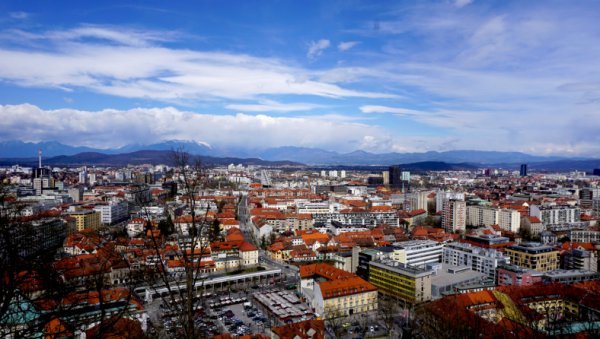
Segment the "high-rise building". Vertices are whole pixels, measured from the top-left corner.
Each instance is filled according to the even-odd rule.
[[[584,187],[579,191],[580,207],[584,209],[588,209],[592,208],[593,199],[596,198],[600,197],[600,188],[598,187]]]
[[[400,166],[396,165],[394,165],[389,167],[388,174],[389,172],[389,178],[388,178],[390,187],[391,186],[400,186],[402,177],[401,179],[402,174]]]
[[[466,205],[465,201],[459,200],[451,199],[444,201],[443,205],[442,222],[442,226],[446,232],[452,233],[456,231],[466,231]]]
[[[402,192],[405,192],[410,191],[410,172],[408,171],[402,171],[401,174],[401,180]]]
[[[79,173],[79,183],[85,185],[87,184],[88,180],[87,172],[84,170],[80,172]]]
[[[527,172],[528,168],[527,164],[521,164],[520,169],[520,176],[523,177],[527,176],[528,174]]]
[[[389,178],[390,178],[389,174],[390,175],[389,171],[383,171],[382,174],[383,180],[383,184],[385,185],[389,185],[390,183]]]
[[[76,186],[78,187],[73,187],[68,189],[68,193],[71,198],[72,198],[73,202],[79,202],[83,200],[83,188],[80,186]]]
[[[442,211],[444,202],[451,199],[458,200],[465,200],[465,196],[464,193],[460,192],[445,192],[440,190],[436,192],[436,212]]]

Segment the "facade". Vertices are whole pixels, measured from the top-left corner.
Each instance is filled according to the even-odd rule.
[[[595,242],[600,242],[600,231],[594,230],[574,230],[572,231],[571,232],[571,241],[576,242],[584,243]]]
[[[125,200],[121,202],[111,202],[106,205],[98,205],[93,209],[101,214],[101,223],[106,225],[110,225],[116,222],[121,221],[125,219],[129,216],[128,204]]]
[[[497,224],[503,229],[511,232],[516,233],[520,230],[521,217],[520,213],[516,210],[510,209],[500,209],[498,212],[498,220]]]
[[[443,205],[442,222],[442,226],[446,232],[451,233],[458,231],[466,231],[466,205],[465,201],[452,199],[450,200],[444,201]]]
[[[493,249],[486,249],[473,246],[467,243],[455,243],[457,242],[444,245],[443,252],[442,261],[444,264],[457,266],[466,266],[475,271],[486,274],[490,279],[496,280],[496,275],[497,267],[502,264],[510,264],[510,258],[502,253]]]
[[[506,247],[506,253],[510,258],[511,264],[517,265],[526,268],[542,272],[558,269],[560,261],[559,256],[559,252],[552,247],[539,244],[540,243],[525,243],[518,245],[514,245]]]
[[[541,282],[543,273],[533,270],[521,267],[514,265],[500,265],[497,270],[497,284],[500,286],[526,286]]]
[[[400,186],[401,184],[402,177],[401,176],[401,168],[397,165],[393,165],[395,166],[390,166],[388,170],[389,176],[388,181],[389,179],[389,185],[392,186]]]
[[[486,248],[491,248],[499,250],[511,245],[512,243],[509,238],[493,234],[486,234],[482,235],[466,235],[463,242],[472,244],[479,247]]]
[[[436,212],[442,211],[443,210],[444,202],[450,200],[463,200],[464,202],[465,197],[464,193],[460,192],[451,192],[437,191],[436,194]]]
[[[369,281],[379,289],[380,293],[411,304],[417,304],[432,300],[431,283],[434,271],[430,269],[422,269],[413,267],[391,260],[370,262]]]
[[[510,209],[499,209],[485,206],[475,205],[467,206],[466,215],[467,225],[474,226],[484,226],[499,225],[502,229],[513,232],[518,232],[520,227],[521,219],[520,213],[518,211]]]
[[[521,164],[520,169],[520,176],[523,177],[527,176],[528,174],[528,165],[526,164]]]
[[[579,222],[580,218],[581,211],[578,207],[566,206],[550,206],[530,205],[530,215],[533,216],[538,217],[544,225],[566,224],[570,223]]]
[[[57,248],[62,246],[67,233],[65,221],[57,218],[50,218],[33,221],[25,224],[20,224],[16,227],[11,229],[11,236],[19,252],[19,256],[26,258],[30,256],[37,255]]]
[[[410,240],[412,241],[399,242],[393,243],[394,250],[391,254],[390,258],[395,261],[411,266],[424,266],[427,264],[438,263],[442,261],[443,244],[430,240]]]
[[[555,283],[570,284],[587,281],[600,279],[600,274],[597,272],[586,270],[569,270],[559,269],[553,271],[545,272],[542,277],[542,281],[549,284]]]
[[[344,225],[363,226],[368,226],[375,227],[382,224],[386,224],[392,226],[399,226],[400,217],[394,212],[350,212],[346,213],[337,213],[315,214],[313,215],[314,223],[323,223],[329,225],[334,221]]]
[[[68,215],[75,219],[75,227],[76,231],[81,231],[87,229],[98,229],[101,225],[101,219],[100,215],[97,211],[89,210],[78,211],[72,212]]]
[[[368,280],[369,278],[370,262],[378,260],[385,258],[389,258],[395,249],[391,247],[383,247],[381,248],[373,249],[369,249],[361,251],[358,255],[358,265],[356,269],[356,274],[363,279]]]
[[[300,288],[301,292],[313,308],[315,313],[325,319],[362,313],[367,312],[371,312],[377,310],[377,288],[372,284],[359,277],[354,274],[338,269],[330,265],[321,263],[302,266],[299,273],[301,279]]]
[[[578,270],[586,270],[591,271],[598,272],[598,264],[597,251],[593,250],[590,251],[582,249],[572,249],[562,253],[562,265],[561,265],[563,269]]]

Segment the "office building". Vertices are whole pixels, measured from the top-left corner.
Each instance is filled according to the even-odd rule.
[[[388,181],[389,179],[389,185],[397,187],[401,186],[402,180],[401,168],[397,165],[393,165],[395,166],[390,166],[388,170],[389,176]]]
[[[520,169],[520,176],[523,177],[527,176],[528,174],[528,165],[526,164],[521,164]]]
[[[369,282],[376,286],[380,293],[413,305],[429,301],[432,299],[431,284],[434,273],[432,269],[414,267],[392,260],[383,260],[381,261],[375,261],[370,263],[369,276]]]
[[[90,210],[80,210],[73,212],[69,213],[69,216],[75,219],[75,231],[81,231],[87,229],[98,229],[101,225],[101,220],[100,213],[96,211]]]
[[[106,225],[110,225],[116,222],[121,221],[125,219],[129,216],[129,205],[127,201],[122,201],[118,202],[111,202],[105,205],[98,205],[93,209],[101,214],[101,223]]]
[[[409,241],[397,242],[393,244],[394,251],[390,254],[390,258],[395,261],[411,266],[418,267],[423,267],[428,264],[438,263],[442,261],[443,246],[442,244],[431,240],[413,240]]]

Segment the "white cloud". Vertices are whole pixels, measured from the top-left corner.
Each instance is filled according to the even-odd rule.
[[[409,109],[394,107],[383,106],[377,105],[366,105],[360,107],[361,112],[366,113],[390,113],[405,116],[416,116],[424,114],[424,112]]]
[[[50,41],[51,45],[38,48],[19,49],[17,43],[11,43],[9,48],[0,46],[0,79],[23,86],[51,87],[69,90],[82,88],[105,94],[129,98],[139,98],[181,103],[192,101],[217,99],[252,99],[266,95],[307,95],[336,98],[345,97],[392,98],[393,94],[362,91],[344,88],[318,79],[318,74],[298,67],[288,66],[278,59],[260,58],[242,54],[196,51],[163,47],[155,44],[170,37],[156,33],[87,26],[71,30],[48,32],[42,35],[20,34],[19,44],[33,44]]]
[[[224,107],[231,110],[236,110],[244,112],[285,112],[306,111],[322,107],[322,105],[313,104],[309,103],[282,103],[270,100],[263,100],[256,104],[229,104]]]
[[[321,39],[319,40],[310,42],[308,50],[307,55],[308,58],[313,59],[321,55],[323,51],[329,47],[330,47],[330,41],[326,39]]]
[[[27,19],[29,16],[28,12],[18,11],[16,12],[10,12],[9,15],[12,19],[21,20]]]
[[[338,47],[338,50],[342,51],[346,51],[350,49],[359,44],[359,42],[357,41],[348,41],[346,42],[340,42],[337,47]]]
[[[18,140],[31,141],[54,140],[73,145],[82,145],[106,148],[117,147],[132,143],[147,144],[168,140],[191,140],[205,142],[216,147],[237,147],[245,149],[257,149],[291,145],[332,149],[348,151],[392,142],[389,132],[383,128],[350,121],[304,117],[276,117],[265,115],[250,115],[241,113],[230,115],[203,114],[179,110],[170,107],[160,108],[139,108],[127,110],[106,109],[99,111],[87,111],[71,109],[44,110],[36,106],[28,104],[0,106],[0,140]],[[362,138],[369,136],[377,136],[378,143],[371,139],[367,145]],[[371,150],[383,151],[385,150],[369,148]]]
[[[454,2],[454,6],[458,8],[461,8],[470,4],[474,1],[472,0],[455,0]]]

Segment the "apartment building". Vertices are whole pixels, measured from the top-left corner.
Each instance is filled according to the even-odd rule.
[[[576,242],[583,243],[596,242],[600,242],[600,231],[598,230],[574,230],[572,231],[571,232],[571,241]]]
[[[466,231],[466,205],[465,201],[452,199],[450,200],[445,200],[443,204],[442,217],[442,226],[446,232],[451,233],[458,231]]]
[[[500,209],[491,207],[476,205],[467,206],[466,215],[466,224],[472,226],[484,226],[499,225],[502,229],[513,232],[518,232],[520,227],[521,219],[520,213],[516,210],[508,209]]]
[[[510,258],[511,263],[518,266],[542,272],[558,269],[560,263],[559,252],[550,246],[543,245],[539,243],[521,243],[523,244],[509,246],[505,249],[506,253]]]
[[[581,212],[579,208],[567,205],[548,206],[534,205],[530,205],[530,215],[533,216],[538,217],[544,225],[566,224],[580,221],[580,216]]]

